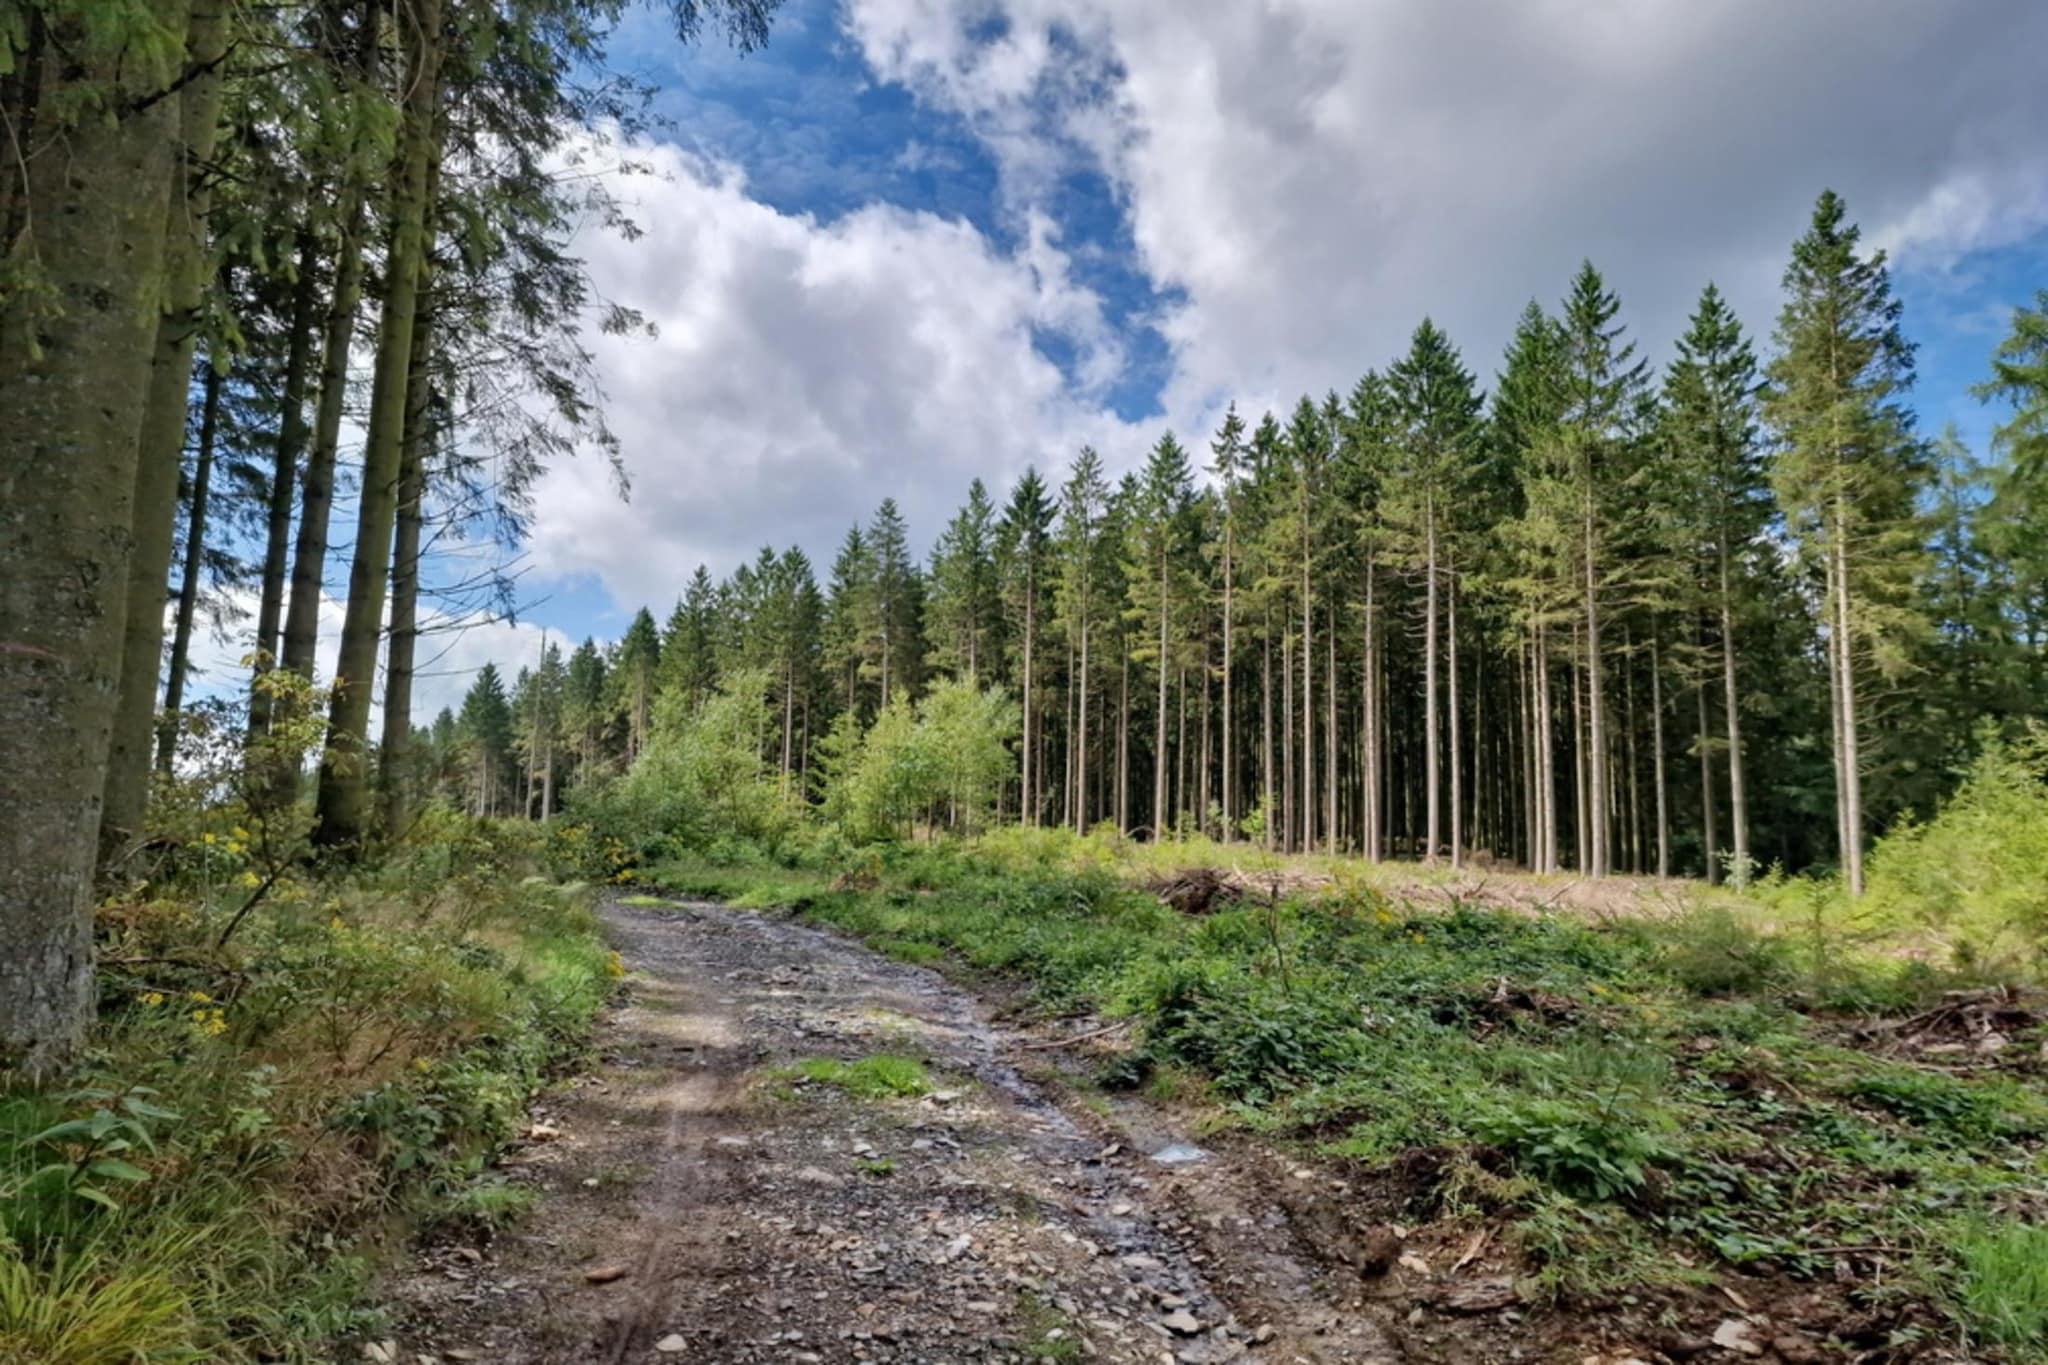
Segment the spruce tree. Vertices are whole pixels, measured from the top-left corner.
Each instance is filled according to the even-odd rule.
[[[1901,306],[1893,296],[1883,253],[1862,254],[1859,233],[1839,196],[1828,190],[1819,197],[1808,230],[1793,247],[1762,410],[1779,445],[1770,476],[1780,508],[1803,563],[1820,581],[1819,613],[1830,681],[1840,860],[1850,893],[1862,893],[1865,817],[1863,712],[1873,681],[1900,673],[1922,624],[1913,593],[1923,556],[1918,506],[1929,464],[1902,399],[1913,378],[1912,352],[1900,328]]]
[[[1741,886],[1753,865],[1749,839],[1748,790],[1741,719],[1747,702],[1740,681],[1741,622],[1756,606],[1755,580],[1768,573],[1772,553],[1765,536],[1772,509],[1756,413],[1758,379],[1755,358],[1739,322],[1714,286],[1705,287],[1665,380],[1661,434],[1664,453],[1679,487],[1680,516],[1695,569],[1693,598],[1700,618],[1715,631],[1714,649],[1701,644],[1701,689],[1710,668],[1720,676],[1729,796],[1732,879]],[[1712,781],[1702,780],[1703,817],[1709,830],[1715,825]],[[1705,838],[1706,875],[1713,881],[1719,870],[1720,850]],[[1711,779],[1711,751],[1704,722],[1699,737],[1703,775]],[[1699,700],[1703,718],[1708,708],[1703,694]]]

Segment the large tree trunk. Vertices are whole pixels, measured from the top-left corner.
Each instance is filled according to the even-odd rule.
[[[365,750],[387,586],[418,291],[426,251],[429,172],[437,155],[438,70],[441,46],[441,0],[417,0],[407,35],[411,48],[399,175],[392,194],[390,239],[352,564],[319,787],[316,839],[323,848],[358,850],[367,832],[369,808]]]
[[[156,768],[167,774],[172,770],[180,725],[179,716],[188,673],[191,638],[195,624],[204,551],[211,478],[215,457],[223,379],[216,365],[209,363],[205,368],[201,422],[181,578],[161,721],[157,736]]]
[[[428,311],[418,319],[407,380],[406,405],[398,478],[396,518],[390,574],[391,592],[390,631],[379,758],[379,790],[383,828],[394,837],[405,829],[409,813],[409,758],[412,739],[412,696],[419,631],[418,614],[420,556],[428,459],[434,442],[431,381],[432,315]],[[439,178],[430,173],[430,184]]]
[[[0,298],[0,611],[0,767],[7,795],[0,805],[0,1064],[40,1075],[65,1061],[82,1042],[93,1011],[92,876],[120,674],[138,444],[162,277],[166,214],[178,139],[177,105],[163,89],[177,75],[85,40],[79,4],[57,4],[26,16],[28,51],[0,85],[0,100],[16,121],[12,146],[39,154],[0,158],[0,255],[34,271],[43,288]],[[111,93],[118,118],[90,109],[72,126],[61,126],[65,106],[93,88]],[[188,10],[176,0],[158,0],[152,15],[180,51]]]
[[[101,838],[102,856],[113,856],[141,830],[150,790],[149,773],[162,656],[167,585],[174,548],[178,482],[187,432],[194,354],[211,271],[208,220],[212,195],[210,165],[218,130],[222,90],[221,66],[230,33],[226,0],[190,0],[186,80],[172,103],[178,111],[180,153],[165,172],[169,193],[162,251],[163,297],[139,438],[119,692],[105,777]]]
[[[291,544],[291,524],[297,486],[298,463],[306,448],[308,429],[305,417],[306,394],[318,323],[318,246],[316,234],[303,228],[299,231],[299,247],[280,418],[267,509],[267,529],[255,642],[256,663],[252,679],[249,728],[252,739],[268,733],[273,709],[270,691],[257,684],[279,661],[280,635]]]
[[[362,291],[364,239],[368,229],[368,191],[365,147],[358,146],[344,173],[337,218],[341,227],[326,318],[323,326],[320,390],[302,485],[298,534],[296,538],[278,663],[309,683],[314,679],[336,470],[355,322]],[[358,77],[367,87],[376,72],[380,4],[364,3],[354,61]],[[291,800],[298,782],[300,754],[280,750],[258,795],[268,805]]]

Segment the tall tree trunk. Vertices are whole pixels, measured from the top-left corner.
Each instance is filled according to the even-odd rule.
[[[1086,834],[1088,810],[1086,779],[1087,767],[1089,640],[1086,595],[1084,588],[1083,601],[1083,616],[1080,633],[1078,721],[1079,729],[1075,748],[1077,767],[1074,783],[1075,801],[1073,816],[1077,833]]]
[[[303,226],[298,233],[297,277],[295,281],[278,436],[275,446],[267,510],[267,529],[255,642],[256,663],[252,678],[249,728],[252,739],[268,734],[274,705],[269,689],[258,685],[265,674],[279,663],[280,635],[291,543],[291,525],[296,496],[298,465],[305,449],[309,427],[304,416],[308,382],[319,319],[318,246],[316,234]]]
[[[1424,771],[1425,847],[1422,861],[1427,864],[1436,863],[1441,847],[1440,810],[1441,775],[1440,770],[1441,728],[1438,685],[1438,583],[1436,557],[1436,532],[1433,508],[1426,505],[1425,558],[1424,707]]]
[[[212,470],[214,466],[223,378],[214,364],[205,365],[201,421],[184,556],[161,722],[157,734],[157,768],[166,775],[172,771],[180,725],[179,715],[189,668],[190,644],[196,618],[205,541]]]
[[[210,167],[218,131],[223,82],[220,68],[231,30],[226,0],[188,0],[187,69],[182,90],[172,100],[178,115],[178,155],[166,171],[168,198],[162,249],[163,297],[139,434],[120,683],[104,785],[101,843],[103,856],[113,855],[140,832],[150,790],[148,778],[155,725],[168,579],[174,548],[178,482],[187,430],[195,349],[212,272],[208,222],[212,195]]]
[[[1035,672],[1034,665],[1036,592],[1034,568],[1027,566],[1022,665],[1022,731],[1021,742],[1020,823],[1035,828],[1039,822],[1035,782],[1037,774],[1034,764]]]
[[[1302,582],[1303,601],[1302,620],[1302,728],[1301,851],[1312,854],[1315,850],[1316,792],[1316,769],[1313,684],[1315,658],[1312,623],[1313,600],[1310,591],[1309,565],[1306,524],[1304,519],[1304,552]]]
[[[1261,699],[1262,721],[1262,782],[1261,803],[1264,825],[1262,840],[1268,851],[1276,847],[1275,824],[1279,814],[1275,801],[1275,765],[1273,711],[1273,669],[1270,612],[1268,610],[1262,639],[1263,653]]]
[[[1705,866],[1703,875],[1710,886],[1719,882],[1720,877],[1715,786],[1712,758],[1706,681],[1703,670],[1696,687],[1697,711],[1697,746],[1699,761],[1702,810],[1702,834]]]
[[[1448,615],[1446,637],[1448,680],[1449,804],[1450,864],[1453,869],[1461,869],[1464,864],[1463,792],[1457,609],[1457,578],[1454,570],[1450,576],[1447,597]]]
[[[368,229],[367,145],[357,144],[344,171],[337,218],[340,228],[327,313],[323,326],[319,399],[303,478],[298,532],[295,541],[279,663],[309,683],[314,679],[340,433],[346,401],[350,354],[362,291],[364,239]],[[354,61],[357,77],[366,88],[374,81],[378,61],[380,4],[364,0]],[[298,783],[300,754],[280,750],[273,757],[272,771],[257,793],[259,801],[268,805],[290,800]]]
[[[1169,820],[1168,804],[1167,729],[1169,613],[1168,568],[1166,556],[1162,553],[1159,566],[1159,621],[1155,731],[1153,815],[1153,837],[1156,842],[1167,837]]]
[[[1650,667],[1652,702],[1652,739],[1654,800],[1655,804],[1657,877],[1668,878],[1671,874],[1671,847],[1668,788],[1665,756],[1664,707],[1661,685],[1661,655],[1657,635],[1653,627],[1651,642]]]
[[[1234,737],[1236,718],[1233,702],[1234,664],[1234,525],[1226,519],[1225,529],[1223,626],[1221,784],[1223,829],[1221,838],[1228,843],[1237,838],[1237,779]]]
[[[1339,749],[1337,688],[1336,683],[1336,633],[1333,603],[1326,611],[1325,648],[1326,661],[1325,690],[1326,709],[1324,770],[1325,850],[1335,852],[1340,848],[1338,822],[1338,757]]]
[[[1720,605],[1721,653],[1729,774],[1731,835],[1733,854],[1731,874],[1737,888],[1746,886],[1751,869],[1740,719],[1740,698],[1737,675],[1736,636],[1728,551],[1724,542],[1720,556],[1721,588]]]
[[[39,7],[25,16],[29,51],[0,91],[41,154],[1,162],[0,255],[34,268],[44,289],[0,298],[0,603],[0,767],[8,790],[0,830],[0,1063],[39,1076],[66,1061],[82,1042],[93,1011],[92,876],[121,667],[128,561],[141,424],[163,271],[164,227],[178,141],[177,100],[160,97],[173,73],[85,40],[79,5]],[[66,103],[93,89],[112,94],[118,119],[87,112],[74,126],[53,128]],[[175,0],[159,0],[152,17],[180,45],[189,11]]]
[[[1585,692],[1588,751],[1585,767],[1590,783],[1583,802],[1587,808],[1587,860],[1583,869],[1589,877],[1604,877],[1610,872],[1609,821],[1611,806],[1608,783],[1609,745],[1605,713],[1601,626],[1598,595],[1597,543],[1589,494],[1584,537],[1584,588],[1585,642],[1583,680]]]
[[[1841,680],[1840,684],[1843,792],[1843,867],[1850,895],[1860,897],[1865,889],[1862,838],[1863,826],[1859,734],[1853,641],[1849,603],[1846,513],[1838,503],[1836,513],[1837,527],[1834,543],[1838,591],[1835,603],[1835,625]]]
[[[390,574],[391,591],[390,628],[379,761],[379,781],[383,828],[394,837],[404,830],[408,816],[409,793],[407,768],[412,737],[412,697],[418,636],[419,565],[428,459],[433,445],[431,388],[432,312],[424,310],[416,326],[406,388],[406,411],[399,472],[396,518]],[[430,188],[439,180],[437,169],[429,176]]]
[[[352,564],[319,787],[317,841],[327,849],[358,850],[368,831],[368,787],[364,753],[385,600],[397,498],[397,484],[418,291],[427,240],[429,173],[438,152],[438,71],[442,41],[440,0],[416,0],[407,37],[412,48],[402,132],[402,163],[392,198],[390,239]]]
[[[1376,862],[1383,857],[1381,793],[1383,761],[1381,734],[1379,677],[1380,672],[1378,607],[1376,599],[1376,563],[1372,548],[1368,546],[1365,553],[1364,641],[1361,686],[1364,714],[1363,724],[1364,770],[1361,776],[1363,837],[1366,859]]]

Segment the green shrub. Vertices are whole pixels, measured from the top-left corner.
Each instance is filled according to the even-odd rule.
[[[1755,928],[1725,906],[1707,906],[1690,911],[1667,929],[1662,966],[1686,989],[1701,996],[1725,996],[1760,993],[1787,977],[1790,957],[1784,942]]]

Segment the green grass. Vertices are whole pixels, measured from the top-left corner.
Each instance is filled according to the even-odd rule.
[[[656,880],[712,893],[728,876],[753,902],[786,888],[789,905],[904,958],[942,960],[1024,985],[1042,1008],[1133,1019],[1138,1046],[1101,1079],[1111,1087],[1164,1086],[1177,1101],[1211,1105],[1196,1121],[1239,1126],[1391,1173],[1426,1152],[1440,1175],[1412,1192],[1402,1218],[1477,1217],[1505,1224],[1539,1291],[1582,1298],[1692,1283],[1722,1267],[1799,1278],[1833,1274],[1837,1247],[1896,1247],[1885,1279],[1953,1280],[1956,1257],[1940,1232],[1960,1215],[1985,1221],[1987,1247],[2006,1247],[2012,1208],[2048,1183],[2048,1095],[2036,1057],[2046,1029],[2013,1036],[2001,1065],[1937,1065],[1856,1046],[1859,1026],[1914,1014],[1977,977],[1873,952],[1796,924],[1780,935],[1720,902],[1660,922],[1401,906],[1361,881],[1270,905],[1239,902],[1197,919],[1177,915],[1108,866],[1075,865],[1070,841],[1056,860],[951,845],[884,853],[869,876],[836,891],[825,874],[658,868]],[[1990,1252],[1974,1276],[2009,1342],[2048,1351],[2021,1277]]]
[[[803,1079],[813,1083],[832,1086],[860,1099],[913,1098],[928,1094],[932,1087],[925,1063],[915,1058],[892,1054],[875,1054],[852,1061],[830,1058],[805,1059],[778,1069],[778,1076]]]
[[[151,901],[106,912],[100,1019],[81,1067],[45,1087],[0,1087],[0,1360],[80,1365],[98,1362],[303,1359],[332,1355],[324,1343],[362,1322],[361,1296],[375,1269],[355,1238],[431,1223],[500,1227],[531,1207],[530,1191],[486,1178],[489,1160],[517,1131],[535,1089],[576,1056],[621,967],[602,939],[588,898],[527,875],[523,829],[426,822],[426,838],[384,863],[326,879],[286,876],[222,949],[218,932],[241,898],[167,886]]]
[[[1954,1244],[1961,1272],[1958,1310],[1965,1321],[1985,1340],[2017,1347],[2039,1347],[2048,1342],[2048,1225],[1988,1224],[1966,1229]]]

